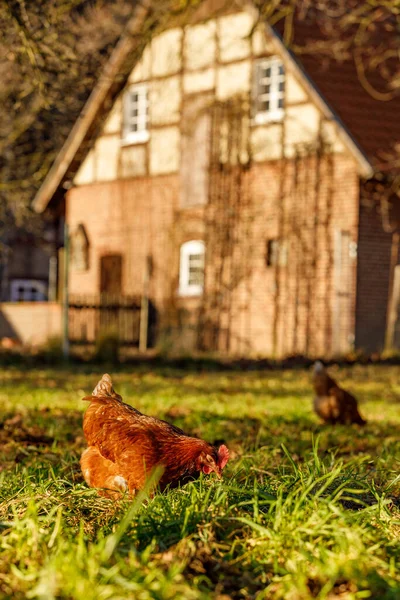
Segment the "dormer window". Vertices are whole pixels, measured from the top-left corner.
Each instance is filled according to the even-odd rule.
[[[262,59],[256,63],[254,99],[254,120],[256,124],[261,124],[269,122],[282,120],[284,113],[285,70],[282,61],[276,57],[266,59]]]
[[[148,114],[149,110],[148,95],[148,87],[144,84],[130,86],[125,92],[123,102],[123,136],[122,141],[125,143],[142,143],[148,141],[149,137],[148,124]]]

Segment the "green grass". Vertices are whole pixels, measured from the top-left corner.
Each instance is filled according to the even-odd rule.
[[[207,476],[178,490],[116,503],[100,497],[85,485],[79,469],[79,456],[85,445],[81,427],[84,403],[79,400],[93,389],[102,371],[87,367],[53,370],[18,370],[14,368],[0,370],[0,598],[67,599],[251,599],[400,599],[400,479],[400,367],[376,366],[331,369],[332,374],[361,399],[361,412],[368,420],[367,427],[322,426],[312,412],[309,373],[304,370],[249,372],[187,372],[165,368],[136,367],[134,371],[120,370],[114,374],[115,389],[139,410],[170,420],[187,431],[213,442],[225,441],[232,453],[222,482]]]

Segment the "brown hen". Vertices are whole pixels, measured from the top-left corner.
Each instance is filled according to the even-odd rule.
[[[143,487],[155,467],[162,466],[162,474],[159,485],[162,490],[167,486],[175,487],[199,476],[200,472],[207,473],[214,472],[220,477],[229,457],[229,451],[225,445],[221,445],[218,449],[207,442],[187,435],[180,429],[162,420],[145,415],[123,402],[121,396],[114,391],[110,376],[105,374],[95,388],[92,395],[85,398],[90,404],[84,416],[83,428],[88,447],[81,456],[81,467],[86,482],[89,486],[102,489],[102,494],[115,497],[116,493],[128,491],[132,494]]]
[[[325,423],[334,424],[349,424],[354,423],[364,425],[366,422],[359,413],[356,398],[337,384],[328,374],[322,362],[318,361],[314,364],[313,371],[313,384],[315,392],[314,403],[314,409],[317,414]]]

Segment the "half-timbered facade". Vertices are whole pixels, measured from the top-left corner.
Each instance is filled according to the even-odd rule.
[[[71,237],[70,294],[106,293],[149,297],[156,314],[157,341],[183,349],[196,348],[241,354],[278,356],[296,354],[321,355],[342,354],[358,346],[370,351],[383,346],[390,279],[391,234],[384,230],[377,208],[361,203],[364,182],[374,174],[373,152],[357,129],[351,129],[352,118],[329,91],[340,84],[338,72],[325,71],[316,62],[300,63],[285,48],[277,31],[255,21],[255,14],[246,7],[210,14],[164,31],[151,40],[116,94],[82,157],[70,171],[66,202],[66,217]],[[39,194],[37,205],[42,210],[51,197],[44,200]],[[379,276],[373,273],[377,263],[382,267]]]

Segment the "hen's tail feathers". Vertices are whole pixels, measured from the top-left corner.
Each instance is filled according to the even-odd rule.
[[[101,397],[106,398],[108,397],[113,398],[122,402],[122,398],[119,394],[114,391],[112,384],[112,380],[109,374],[105,373],[95,387],[92,393],[92,396],[85,397],[84,400],[90,400],[94,397]]]

